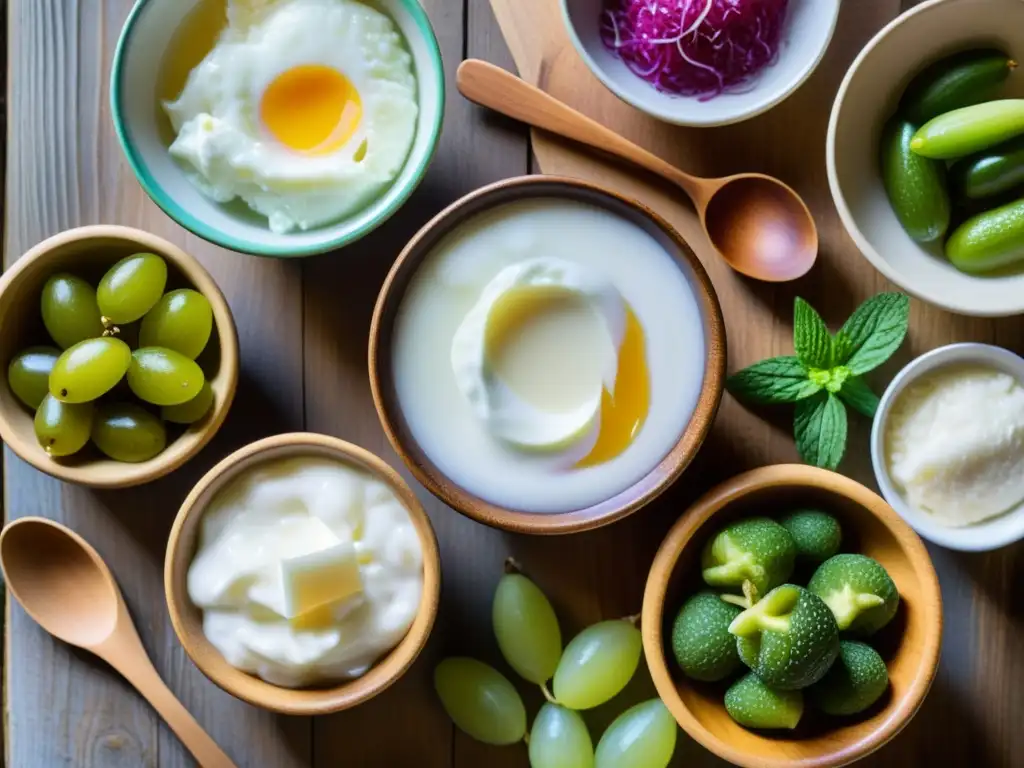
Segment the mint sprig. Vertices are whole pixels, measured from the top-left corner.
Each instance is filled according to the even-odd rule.
[[[764,360],[731,376],[726,386],[733,395],[750,403],[765,404],[796,403],[794,431],[798,452],[805,463],[834,470],[843,458],[848,430],[846,405],[872,419],[880,401],[861,376],[886,362],[906,338],[909,321],[909,298],[901,293],[881,293],[869,299],[858,308],[835,335],[830,334],[823,320],[810,304],[798,297],[794,307],[794,356],[777,357]]]

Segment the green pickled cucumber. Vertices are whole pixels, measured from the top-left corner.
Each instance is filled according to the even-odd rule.
[[[843,716],[856,714],[868,708],[880,698],[888,686],[888,672],[883,659],[873,648],[862,642],[842,640],[840,644],[840,654],[826,675],[817,683],[808,689],[808,696],[818,709],[830,715]]]
[[[672,646],[675,657],[681,668],[688,677],[698,680],[712,682],[721,680],[731,675],[741,665],[736,646],[736,639],[728,631],[729,625],[741,611],[737,606],[724,602],[712,591],[703,591],[694,595],[686,601],[675,620],[672,631]]]
[[[841,542],[842,534],[840,525],[834,517],[822,511],[809,509],[795,511],[781,518],[779,522],[791,535],[795,543],[798,557],[808,562],[821,563],[837,553]]]
[[[881,564],[869,557],[858,554],[840,554],[829,559],[817,569],[808,584],[808,590],[818,596],[829,606],[840,630],[867,636],[876,632],[886,625],[896,614],[899,602],[899,593],[889,574]]]
[[[770,688],[755,673],[748,673],[729,688],[725,694],[724,705],[729,715],[739,724],[747,728],[762,729],[795,729],[801,718],[804,710],[804,701],[802,693],[798,690],[783,691]]]
[[[920,125],[944,113],[994,99],[1017,63],[1000,50],[987,48],[966,50],[943,58],[929,65],[914,78],[903,93],[899,108],[900,113],[913,123]]]
[[[960,225],[950,236],[945,245],[946,256],[953,265],[962,271],[970,273],[981,273],[1015,265],[1024,261],[1024,198],[973,216]]]
[[[948,112],[930,120],[918,129],[910,143],[910,149],[918,155],[941,160],[955,160],[988,149],[1024,133],[1024,99],[1006,99],[977,104]]]
[[[955,192],[970,200],[976,200],[1000,195],[1024,184],[1024,135],[986,151],[957,162],[950,169],[951,186]]]
[[[827,604],[807,589],[791,584],[785,584],[773,590],[757,603],[737,616],[729,627],[729,632],[737,637],[737,650],[742,661],[769,686],[781,690],[792,690],[807,687],[822,678],[831,666],[839,652],[839,636],[836,621]]]
[[[901,225],[911,238],[919,242],[930,242],[941,238],[948,229],[951,215],[951,207],[946,178],[946,170],[942,163],[917,154],[910,149],[915,132],[914,124],[895,116],[884,128],[881,143],[881,166],[883,182],[891,205]]]
[[[742,591],[745,597],[732,596],[733,601],[743,607],[747,607],[789,578],[793,571],[796,549],[792,538],[784,528],[769,518],[757,517],[742,520],[731,524],[717,534],[706,546],[702,555],[702,577],[709,586]]]

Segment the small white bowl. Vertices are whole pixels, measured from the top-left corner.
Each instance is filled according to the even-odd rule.
[[[827,171],[831,191],[843,224],[865,258],[889,280],[920,299],[953,312],[984,318],[1024,313],[1024,272],[1005,275],[979,276],[960,272],[946,260],[940,244],[919,245],[906,234],[893,212],[884,189],[879,166],[880,131],[893,112],[908,82],[924,67],[950,53],[977,46],[1000,46],[1014,57],[1024,57],[1024,3],[1019,0],[928,0],[890,22],[866,45],[848,70],[835,99],[827,134]],[[1024,74],[1018,71],[1011,76],[1006,95],[1024,97]]]
[[[419,0],[379,0],[374,5],[388,15],[400,30],[411,53],[417,82],[418,116],[416,134],[402,170],[386,190],[369,205],[336,222],[305,231],[276,234],[269,229],[266,219],[252,212],[239,200],[224,206],[205,196],[192,184],[168,153],[167,127],[156,96],[162,62],[174,32],[202,0],[137,0],[125,23],[115,50],[111,73],[111,111],[117,137],[129,163],[144,191],[177,223],[201,237],[228,249],[262,256],[285,257],[315,255],[347,245],[378,227],[403,205],[424,176],[439,138],[444,109],[444,76],[440,51],[428,18]]]
[[[796,90],[811,74],[824,56],[835,30],[840,10],[840,0],[791,0],[782,36],[778,60],[759,74],[748,91],[722,94],[707,101],[662,93],[628,69],[626,65],[606,48],[600,37],[600,19],[606,0],[561,0],[563,18],[570,37],[578,53],[597,78],[620,99],[655,118],[677,125],[705,127],[727,125],[749,119],[774,107]]]
[[[899,515],[924,538],[946,548],[964,551],[987,551],[1002,547],[1024,538],[1024,502],[997,517],[966,527],[947,527],[936,522],[927,514],[912,507],[898,490],[889,473],[885,458],[884,439],[888,416],[895,401],[909,384],[937,369],[951,365],[978,364],[1002,370],[1024,383],[1024,358],[1000,347],[978,343],[958,343],[935,349],[913,360],[892,381],[882,397],[873,425],[871,436],[871,456],[875,477],[883,496]]]

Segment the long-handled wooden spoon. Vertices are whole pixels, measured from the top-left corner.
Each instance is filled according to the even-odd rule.
[[[234,764],[195,720],[161,680],[145,652],[120,591],[110,571],[98,553],[82,538],[62,525],[43,518],[25,517],[8,524],[0,534],[0,566],[9,589],[28,614],[48,632],[66,643],[88,650],[104,660],[118,671],[148,700],[204,768],[235,768]]]
[[[796,279],[810,270],[816,260],[818,243],[817,230],[808,208],[794,190],[779,180],[763,174],[747,173],[712,179],[696,177],[684,172],[510,73],[486,62],[471,59],[463,62],[457,72],[458,90],[469,100],[527,124],[590,146],[633,163],[681,187],[692,200],[705,230],[720,256],[735,270],[752,278],[774,282]]]

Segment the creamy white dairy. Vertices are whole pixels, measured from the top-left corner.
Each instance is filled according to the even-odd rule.
[[[480,420],[494,436],[527,450],[555,450],[567,448],[570,463],[584,457],[596,441],[603,389],[614,392],[618,353],[625,332],[626,309],[619,291],[600,274],[572,262],[542,257],[505,267],[488,284],[455,333],[450,353],[456,383]],[[567,357],[567,348],[576,353]]]
[[[415,135],[418,106],[411,56],[392,20],[376,9],[352,0],[227,0],[228,23],[215,46],[191,73],[180,95],[163,105],[176,135],[169,152],[184,165],[191,181],[207,196],[223,204],[239,197],[266,219],[273,233],[309,229],[338,219],[362,207],[379,195],[401,170]]]
[[[912,506],[934,517],[936,522],[953,527],[970,525],[1000,514],[1024,500],[1024,388],[1013,376],[997,369],[979,366],[941,368],[907,387],[897,398],[886,422],[885,451],[890,475]]]
[[[266,462],[244,473],[214,497],[202,518],[198,548],[187,577],[190,600],[204,611],[203,628],[208,639],[232,665],[280,686],[297,687],[358,676],[403,638],[417,613],[423,586],[422,549],[413,521],[390,488],[360,470],[329,459],[305,458]]]
[[[498,505],[533,512],[563,512],[607,500],[648,474],[674,446],[693,415],[705,374],[704,326],[689,267],[678,265],[662,245],[638,226],[602,208],[564,200],[538,199],[506,204],[472,218],[438,244],[413,275],[395,321],[392,348],[395,387],[402,412],[416,440],[442,472],[469,492]],[[627,308],[626,337],[632,324],[643,339],[633,345],[649,382],[649,404],[642,424],[625,449],[612,458],[592,465],[574,462],[594,442],[582,439],[594,415],[594,388],[609,381],[623,305]],[[591,286],[577,292],[581,302],[538,317],[538,324],[522,323],[506,357],[484,361],[480,324],[470,320],[475,308],[487,308],[487,286],[516,284],[531,270],[554,283]],[[461,360],[453,344],[462,327],[476,351]],[[507,389],[529,404],[510,411]],[[570,280],[566,269],[554,280],[556,263],[575,264]],[[554,451],[562,437],[572,443],[570,452]],[[543,424],[536,410],[559,415]],[[530,439],[549,450],[524,450]],[[628,343],[623,343],[618,356],[623,360]],[[611,387],[619,394],[623,379]]]

